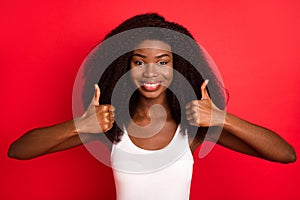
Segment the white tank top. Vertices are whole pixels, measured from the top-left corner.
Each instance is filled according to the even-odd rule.
[[[119,142],[112,147],[111,159],[117,194],[117,200],[189,200],[190,187],[194,162],[192,154],[189,147],[187,134],[180,131],[180,127],[179,125],[174,136],[170,143],[165,147],[159,150],[146,150],[138,147],[131,141],[125,128],[124,129],[124,134]]]

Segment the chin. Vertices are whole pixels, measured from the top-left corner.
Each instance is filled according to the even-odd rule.
[[[144,90],[140,88],[139,90],[139,94],[145,98],[148,99],[158,99],[162,97],[164,97],[164,95],[166,91],[166,89],[162,90],[161,89],[156,91],[144,91]]]

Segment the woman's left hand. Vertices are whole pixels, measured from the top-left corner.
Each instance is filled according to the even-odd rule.
[[[201,86],[201,90],[202,96],[201,100],[194,100],[188,103],[185,108],[186,108],[186,113],[187,121],[188,119],[190,125],[201,127],[215,126],[222,125],[225,117],[225,115],[224,111],[220,110],[212,101],[207,91],[206,87],[208,83],[208,80],[205,80]]]

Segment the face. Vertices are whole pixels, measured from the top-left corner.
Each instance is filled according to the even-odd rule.
[[[131,77],[134,84],[138,89],[140,95],[148,99],[154,99],[158,98],[165,97],[165,93],[167,88],[170,84],[172,80],[173,76],[173,58],[171,48],[168,44],[161,41],[155,40],[145,40],[137,46],[132,55],[130,67],[131,67]]]

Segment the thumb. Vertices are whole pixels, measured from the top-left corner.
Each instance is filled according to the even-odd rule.
[[[99,86],[96,84],[94,84],[95,90],[93,99],[92,104],[95,105],[99,105],[100,96],[101,94]]]
[[[206,79],[201,86],[201,92],[202,96],[201,100],[205,99],[209,99],[210,98],[207,91],[207,88],[206,88],[209,81],[210,80]]]

